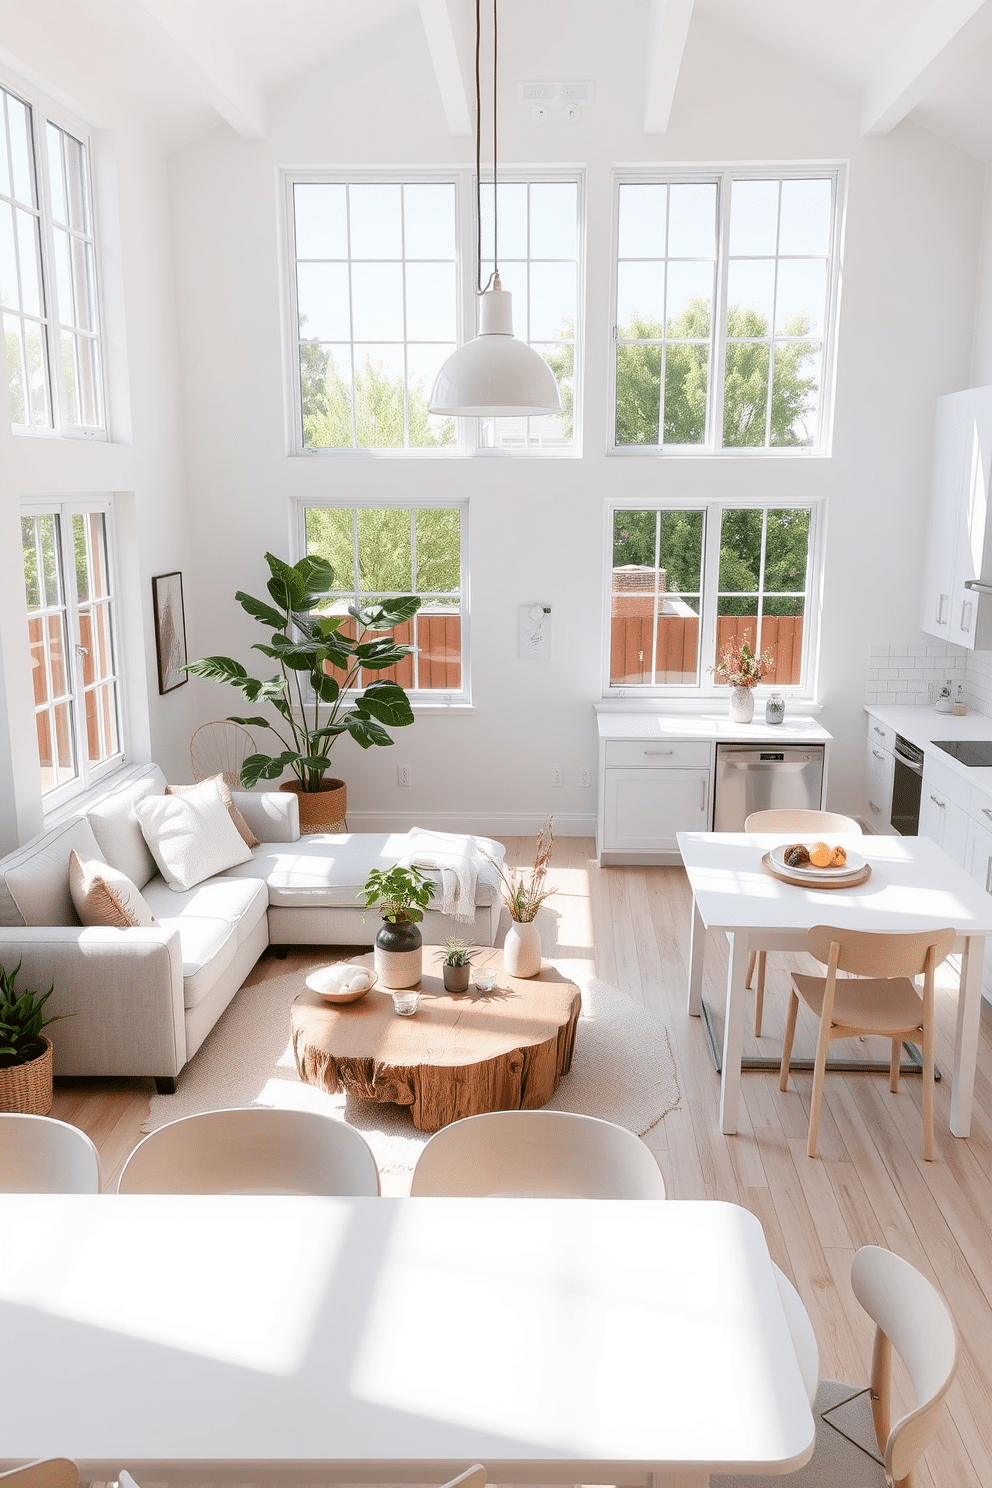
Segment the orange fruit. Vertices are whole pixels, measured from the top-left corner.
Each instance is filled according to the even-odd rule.
[[[810,861],[812,865],[820,868],[829,866],[831,861],[831,849],[826,843],[821,841],[813,845],[810,849]]]
[[[845,866],[847,859],[847,854],[845,849],[842,845],[838,845],[833,848],[830,858],[830,867],[841,867]]]

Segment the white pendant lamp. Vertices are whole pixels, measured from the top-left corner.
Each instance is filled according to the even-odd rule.
[[[480,0],[476,0],[476,130],[477,294],[482,297],[479,335],[456,350],[444,363],[434,383],[429,408],[431,414],[481,417],[543,415],[561,412],[560,390],[549,366],[538,353],[512,335],[512,294],[502,289],[498,269],[498,243],[496,113],[497,57],[497,0],[493,0],[493,150],[494,272],[484,289],[481,283],[481,110],[480,65],[481,31]]]

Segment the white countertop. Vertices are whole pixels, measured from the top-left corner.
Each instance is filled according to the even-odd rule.
[[[992,768],[978,768],[966,766],[942,750],[927,748],[933,741],[992,740],[992,718],[977,712],[970,712],[964,716],[937,713],[933,707],[872,705],[866,705],[865,711],[924,751],[925,755],[951,770],[974,786],[992,793]]]
[[[753,722],[743,725],[732,721],[727,712],[690,714],[683,713],[597,712],[599,738],[605,740],[633,739],[648,740],[663,738],[671,740],[761,744],[770,742],[825,743],[833,738],[812,716],[796,714],[790,717],[788,710],[783,724],[769,726],[763,719],[763,700],[758,700]]]

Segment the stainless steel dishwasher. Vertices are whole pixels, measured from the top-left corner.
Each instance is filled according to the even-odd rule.
[[[824,745],[786,745],[778,748],[764,744],[717,744],[716,749],[716,773],[714,797],[714,831],[742,832],[746,818],[753,812],[778,808],[821,809]]]

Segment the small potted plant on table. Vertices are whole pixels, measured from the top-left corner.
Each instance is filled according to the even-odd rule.
[[[46,1116],[53,1103],[52,1043],[41,1029],[64,1015],[45,1016],[43,1008],[54,987],[42,994],[30,988],[18,993],[16,984],[21,962],[11,972],[0,966],[0,1111]]]
[[[471,968],[472,951],[466,943],[456,938],[449,938],[441,955],[442,959],[442,977],[445,991],[454,995],[463,994],[468,990]]]
[[[379,982],[388,990],[415,987],[422,977],[422,936],[418,925],[434,891],[434,884],[424,873],[413,867],[397,865],[387,870],[372,869],[362,890],[367,908],[378,906],[383,921],[374,941],[374,965]]]

